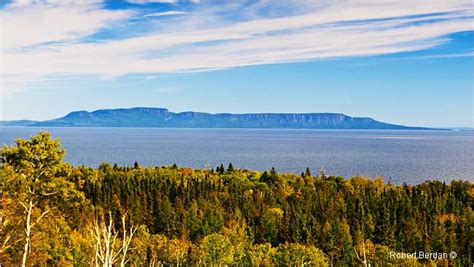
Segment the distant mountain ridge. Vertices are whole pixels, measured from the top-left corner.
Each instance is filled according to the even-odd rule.
[[[36,121],[28,120],[14,120],[10,121],[0,121],[0,126],[26,126],[31,125],[37,123]]]
[[[371,118],[359,117],[352,117],[338,113],[255,113],[241,114],[221,113],[215,114],[191,111],[176,113],[164,108],[157,108],[137,107],[126,109],[109,109],[97,110],[92,112],[84,111],[74,111],[61,118],[43,121],[3,121],[0,125],[7,126],[36,126],[59,127],[150,127],[163,128],[167,127],[186,128],[265,128],[310,129],[429,129],[421,127],[411,127],[400,125],[386,123],[377,121]]]

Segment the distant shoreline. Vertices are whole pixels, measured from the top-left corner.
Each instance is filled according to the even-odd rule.
[[[222,113],[215,114],[189,111],[176,113],[165,108],[147,107],[135,107],[137,108],[104,109],[91,112],[85,111],[74,111],[60,118],[42,121],[21,120],[11,121],[0,121],[0,126],[24,126],[55,127],[81,127],[154,128],[208,128],[253,129],[353,129],[372,130],[376,129],[419,130],[446,130],[439,128],[408,126],[381,122],[369,117],[353,117],[340,113],[246,113],[242,114]]]
[[[396,128],[392,129],[368,128],[304,128],[255,128],[247,127],[249,128],[239,127],[155,127],[113,126],[56,126],[44,125],[46,126],[38,125],[4,125],[0,121],[0,127],[17,128],[84,128],[90,128],[99,129],[97,128],[110,129],[205,129],[228,130],[304,130],[341,131],[406,131],[459,131],[464,132],[474,131],[474,129],[462,129],[440,128],[434,128],[412,127],[407,128],[403,129]]]

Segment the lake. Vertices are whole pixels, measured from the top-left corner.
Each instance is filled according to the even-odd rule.
[[[454,179],[462,179],[474,181],[474,132],[468,131],[338,130],[238,129],[188,129],[142,128],[45,128],[23,127],[0,127],[0,144],[13,144],[17,137],[27,138],[43,130],[51,132],[54,138],[60,138],[63,147],[67,149],[66,161],[74,165],[96,166],[103,162],[115,163],[131,166],[136,161],[145,166],[151,165],[156,166],[175,164],[197,168],[215,167],[222,163],[227,166],[230,161],[237,168],[263,170],[275,167],[278,172],[289,172],[300,173],[309,167],[316,173],[324,169],[326,173],[347,177],[362,175],[373,177],[382,175],[385,180],[391,179],[395,183],[418,183],[428,179],[437,179],[447,181]]]

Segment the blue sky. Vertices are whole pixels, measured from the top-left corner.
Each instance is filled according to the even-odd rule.
[[[393,123],[426,126],[474,126],[474,31],[474,5],[469,1],[456,0],[448,1],[377,1],[371,0],[349,1],[341,0],[331,1],[295,0],[214,1],[132,0],[127,1],[73,0],[4,1],[0,8],[2,45],[1,75],[2,81],[2,119],[48,119],[62,116],[71,111],[140,106],[166,107],[173,111],[236,112],[339,112],[354,116],[367,116]]]

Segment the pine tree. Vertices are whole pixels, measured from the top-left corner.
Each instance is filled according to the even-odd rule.
[[[219,174],[223,174],[225,171],[225,169],[223,164],[221,164],[218,168],[218,172]]]
[[[234,172],[234,168],[232,164],[233,163],[229,163],[227,170],[227,172],[232,173],[230,172]]]

